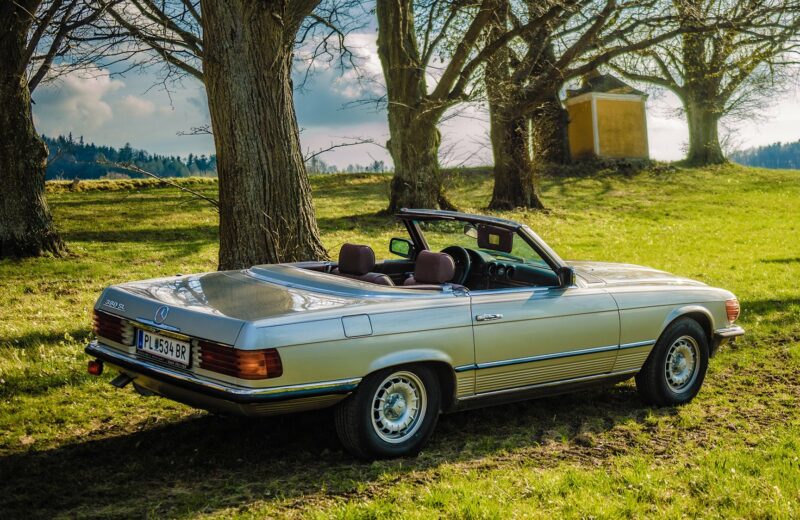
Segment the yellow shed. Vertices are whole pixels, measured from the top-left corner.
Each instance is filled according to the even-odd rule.
[[[649,158],[649,151],[645,107],[647,95],[639,91],[610,75],[595,74],[584,79],[582,87],[576,90],[568,90],[565,103],[569,116],[568,135],[572,159],[598,157],[623,158]]]

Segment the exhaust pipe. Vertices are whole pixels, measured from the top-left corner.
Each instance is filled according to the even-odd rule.
[[[133,381],[133,378],[128,375],[124,373],[121,373],[115,377],[110,383],[117,388],[123,388],[127,385]]]

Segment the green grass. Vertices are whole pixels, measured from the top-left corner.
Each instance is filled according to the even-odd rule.
[[[648,265],[731,289],[741,298],[747,336],[714,358],[703,390],[693,402],[677,409],[643,407],[631,383],[576,394],[444,416],[429,447],[417,458],[364,464],[352,460],[337,443],[328,412],[262,420],[218,417],[161,399],[139,397],[129,388],[119,391],[107,384],[114,375],[86,376],[83,344],[89,339],[90,310],[101,288],[120,281],[215,269],[217,251],[216,215],[210,208],[173,188],[139,183],[50,187],[48,196],[57,222],[72,251],[72,257],[0,262],[0,518],[66,517],[358,517],[584,518],[651,517],[789,518],[800,516],[800,188],[800,172],[758,170],[727,166],[700,170],[660,168],[627,175],[568,176],[545,180],[546,213],[521,211],[502,214],[526,222],[567,259],[622,261]],[[313,176],[312,181],[324,243],[333,256],[344,241],[369,242],[382,257],[391,236],[403,233],[390,217],[380,216],[388,191],[387,175]],[[449,178],[450,197],[465,211],[485,211],[491,188],[491,178],[478,170]],[[190,187],[214,196],[216,184],[202,179]]]

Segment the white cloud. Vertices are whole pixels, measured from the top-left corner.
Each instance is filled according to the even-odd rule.
[[[123,88],[125,84],[121,81],[110,78],[107,69],[92,68],[87,70],[68,72],[53,83],[44,85],[33,94],[36,105],[38,131],[53,135],[70,132],[75,127],[90,129],[97,129],[113,118],[113,109],[103,98],[110,93]]]
[[[117,105],[120,109],[122,113],[131,117],[145,117],[153,114],[156,110],[156,106],[153,102],[134,95],[127,95],[117,102]]]

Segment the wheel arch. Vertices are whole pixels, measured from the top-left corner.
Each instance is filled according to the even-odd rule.
[[[713,314],[707,308],[700,305],[689,305],[677,308],[670,312],[665,319],[659,334],[659,339],[670,325],[679,319],[684,318],[690,318],[696,321],[703,329],[710,348],[713,339],[714,321]]]
[[[368,375],[378,371],[390,368],[413,365],[422,365],[429,366],[434,369],[440,387],[442,400],[441,407],[443,412],[452,409],[456,401],[456,377],[452,360],[449,355],[439,350],[431,349],[411,349],[392,353],[377,359],[370,364]]]

